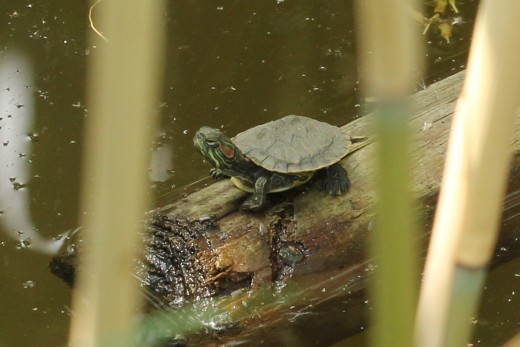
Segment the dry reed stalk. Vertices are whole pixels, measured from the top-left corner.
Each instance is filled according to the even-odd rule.
[[[98,26],[109,39],[109,43],[103,42],[92,32],[90,40],[93,46],[97,46],[89,57],[88,94],[89,113],[86,126],[86,145],[82,203],[85,246],[86,250],[76,290],[74,294],[70,341],[70,346],[128,346],[133,344],[130,328],[139,305],[137,285],[132,275],[133,266],[136,255],[137,232],[142,226],[143,213],[148,207],[147,180],[147,171],[152,133],[156,123],[154,108],[158,93],[163,40],[161,20],[164,2],[159,0],[141,1],[107,1],[99,5],[96,18]]]
[[[470,330],[470,315],[474,314],[480,291],[473,289],[483,281],[485,268],[494,249],[501,209],[501,202],[505,187],[511,150],[511,140],[514,129],[514,111],[518,105],[520,92],[520,48],[515,40],[520,31],[520,1],[490,1],[482,2],[476,23],[474,38],[470,53],[466,82],[457,106],[448,149],[446,166],[423,282],[417,316],[416,345],[432,347],[448,346],[466,343]],[[462,278],[466,278],[466,291],[461,290]],[[461,305],[456,308],[450,308],[450,305]],[[456,281],[456,273],[462,277]]]

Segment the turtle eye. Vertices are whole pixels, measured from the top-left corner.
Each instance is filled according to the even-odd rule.
[[[234,149],[227,146],[223,144],[219,144],[219,148],[222,153],[228,158],[232,158],[235,156],[235,152]]]
[[[206,139],[206,144],[211,147],[217,147],[218,143],[217,141]]]

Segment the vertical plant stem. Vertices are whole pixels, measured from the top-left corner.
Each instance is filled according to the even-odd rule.
[[[461,342],[466,343],[470,333],[470,316],[475,313],[486,267],[495,245],[501,209],[501,203],[506,181],[511,149],[511,142],[514,126],[514,110],[518,106],[520,91],[520,46],[511,42],[511,35],[520,33],[520,1],[490,1],[481,2],[469,59],[467,78],[457,106],[448,149],[446,167],[425,272],[418,309],[416,339],[417,345],[434,347],[441,346],[458,346]]]
[[[407,96],[413,88],[416,78],[422,66],[421,61],[420,28],[413,24],[409,11],[416,5],[415,1],[389,1],[361,0],[357,2],[360,38],[359,42],[361,79],[365,95],[375,96],[378,101],[376,110],[377,158],[377,185],[378,199],[376,207],[376,224],[371,240],[371,251],[377,265],[371,287],[371,296],[374,308],[372,318],[374,325],[372,340],[374,346],[411,346],[413,342],[413,327],[417,290],[417,252],[410,186],[409,132],[407,126],[409,118],[407,103]]]
[[[378,201],[376,207],[376,225],[371,238],[371,250],[377,266],[371,286],[372,297],[375,302],[373,318],[375,322],[374,346],[411,346],[418,285],[418,263],[416,238],[410,190],[409,134],[406,122],[408,116],[404,103],[380,105],[376,113],[376,126],[378,137],[377,149],[378,171],[377,183]]]
[[[148,1],[144,0],[116,1],[109,0],[99,4],[93,17],[99,30],[107,37],[109,43],[99,40],[94,32],[90,33],[90,41],[93,47],[88,66],[88,98],[89,112],[86,125],[86,143],[82,203],[85,249],[77,288],[74,294],[70,342],[71,346],[132,346],[132,341],[128,331],[139,306],[137,284],[132,276],[133,266],[136,255],[137,232],[142,228],[143,213],[148,205],[147,176],[152,132],[157,122],[154,108],[159,88],[159,78],[161,70],[163,37],[161,18],[164,4],[161,0]]]

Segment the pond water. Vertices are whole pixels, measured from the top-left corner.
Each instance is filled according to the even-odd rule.
[[[339,125],[363,115],[357,87],[354,22],[351,2],[335,0],[326,2],[288,1],[195,1],[171,2],[163,18],[168,32],[163,94],[156,110],[161,116],[161,124],[152,148],[153,156],[150,173],[150,184],[160,205],[190,184],[206,177],[209,169],[192,146],[193,133],[202,125],[220,127],[232,135],[251,126],[289,114],[305,115]],[[66,343],[70,314],[71,289],[49,273],[48,265],[51,255],[60,244],[59,235],[78,227],[83,127],[88,111],[85,101],[86,58],[97,51],[87,42],[88,22],[88,6],[87,2],[59,0],[51,1],[1,0],[0,63],[0,266],[0,346],[54,346]],[[424,84],[441,79],[464,67],[474,15],[478,2],[469,0],[459,4],[460,14],[451,16],[456,23],[450,44],[434,28],[426,35],[428,68]],[[518,265],[502,275],[494,274],[488,288],[498,288],[490,294],[494,301],[505,301],[515,296],[496,283],[517,273]],[[492,330],[478,337],[484,344],[503,334],[494,329],[503,324],[494,310],[485,320]],[[93,20],[103,6],[103,0],[93,11]]]

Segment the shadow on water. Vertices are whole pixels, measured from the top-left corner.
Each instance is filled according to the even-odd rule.
[[[340,125],[362,115],[356,69],[354,20],[350,3],[343,1],[315,2],[278,0],[269,2],[238,1],[172,2],[163,19],[168,31],[167,60],[162,100],[155,111],[161,113],[162,121],[152,148],[153,155],[150,172],[150,183],[160,205],[207,183],[207,166],[192,147],[192,135],[202,125],[220,127],[231,136],[251,126],[290,114],[304,115]],[[1,252],[0,273],[0,346],[35,346],[64,344],[68,331],[70,289],[47,271],[49,255],[60,245],[56,237],[77,227],[80,214],[78,203],[82,145],[82,125],[89,112],[85,104],[85,82],[86,56],[96,53],[96,47],[87,45],[87,3],[61,0],[35,3],[25,0],[3,1],[0,25],[0,138],[0,246]],[[511,261],[491,273],[478,325],[477,338],[485,346],[511,333],[502,327],[516,327],[520,320],[513,308],[516,299],[514,287],[518,278],[518,262]],[[443,78],[464,67],[477,1],[466,1],[458,6],[462,12],[449,44],[433,29],[426,36],[429,67],[425,80],[426,84]],[[508,211],[508,225],[514,226],[518,213]],[[92,14],[102,9],[102,1]],[[300,329],[309,331],[305,324]]]

